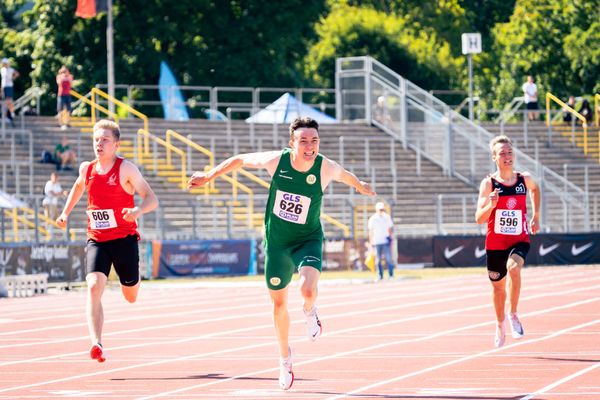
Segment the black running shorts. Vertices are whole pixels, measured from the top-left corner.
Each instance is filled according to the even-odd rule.
[[[87,240],[86,251],[86,257],[87,273],[100,272],[104,274],[108,277],[110,273],[111,265],[114,265],[115,271],[119,277],[120,281],[123,286],[134,286],[140,281],[139,265],[138,235],[130,235],[123,238],[102,242],[97,242],[91,239]]]
[[[530,248],[530,244],[526,242],[519,242],[505,250],[486,250],[487,258],[487,262],[488,276],[491,281],[498,281],[505,277],[507,273],[507,261],[512,254],[516,254],[525,260]]]

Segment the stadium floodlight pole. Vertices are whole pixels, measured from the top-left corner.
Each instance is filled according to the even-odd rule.
[[[106,31],[107,45],[107,77],[108,93],[111,98],[115,98],[115,91],[114,68],[114,57],[113,34],[112,0],[107,0],[107,27]],[[114,113],[115,111],[114,103],[110,100],[108,103],[108,108],[111,113]]]

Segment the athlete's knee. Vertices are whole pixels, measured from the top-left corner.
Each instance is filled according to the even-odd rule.
[[[494,296],[505,295],[506,292],[505,283],[504,279],[500,279],[502,280],[492,282],[493,292]]]
[[[126,294],[125,292],[124,297],[129,303],[133,303],[136,302],[137,298],[137,293],[133,294]]]
[[[300,290],[301,290],[301,294],[303,298],[308,299],[306,298],[310,299],[316,297],[317,293],[317,292],[316,288],[311,285],[303,285]]]
[[[88,289],[88,293],[93,297],[100,297],[102,294],[104,287],[104,282],[100,279],[98,279],[97,275],[93,274],[89,274],[86,278],[87,285]]]
[[[132,303],[136,302],[138,295],[139,283],[136,285],[131,287],[127,286],[121,286],[123,296],[127,302]]]
[[[521,264],[515,260],[513,259],[509,259],[507,263],[507,270],[511,277],[513,277],[519,274],[521,269]]]

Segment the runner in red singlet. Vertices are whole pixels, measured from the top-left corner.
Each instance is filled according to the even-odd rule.
[[[87,213],[88,217],[88,239],[86,248],[87,280],[88,292],[86,310],[87,321],[92,345],[90,352],[91,358],[101,362],[105,361],[105,356],[101,342],[101,336],[104,317],[101,298],[112,264],[120,280],[122,292],[126,300],[132,303],[136,301],[140,283],[137,220],[142,214],[152,211],[158,206],[158,201],[153,191],[134,164],[117,156],[120,137],[120,129],[116,123],[106,120],[100,120],[93,127],[93,142],[96,159],[90,162],[83,162],[79,168],[79,175],[70,192],[63,211],[56,221],[60,226],[66,226],[68,216],[85,191],[88,191]],[[136,191],[143,200],[139,206],[134,205],[134,195]]]
[[[505,341],[505,319],[509,320],[513,338],[518,339],[524,335],[523,327],[517,315],[517,308],[521,285],[521,270],[530,247],[529,232],[535,235],[539,230],[539,215],[541,200],[540,190],[530,174],[525,172],[521,173],[514,171],[513,166],[515,160],[511,140],[504,135],[493,138],[490,144],[492,159],[496,164],[497,171],[483,179],[480,185],[479,197],[475,220],[480,224],[487,222],[486,249],[488,275],[493,287],[493,300],[497,321],[495,340],[495,347],[502,347]],[[528,229],[526,200],[528,191],[533,205],[533,211]],[[509,276],[508,285],[510,312],[507,317],[505,313],[506,293],[506,279],[507,272]]]

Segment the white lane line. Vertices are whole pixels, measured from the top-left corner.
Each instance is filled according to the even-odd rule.
[[[509,349],[554,338],[570,332],[600,323],[600,319],[588,322],[564,329],[543,337],[517,342],[501,348],[496,348],[439,364],[423,369],[415,371],[393,378],[373,383],[339,395],[329,397],[325,400],[335,400],[356,395],[356,394],[381,386],[393,383],[422,374],[467,361]],[[600,300],[600,298],[595,298],[594,301]],[[579,303],[591,303],[589,301]]]
[[[548,391],[562,384],[585,374],[595,369],[600,367],[600,362],[592,365],[577,372],[565,377],[546,386],[540,389],[521,398],[521,400],[527,400],[531,399],[540,394],[546,393]]]
[[[479,296],[476,292],[462,296],[410,303],[404,303],[398,306],[390,306],[362,311],[355,311],[328,315],[328,319],[349,317],[353,317],[360,314],[367,314],[378,311],[395,310],[405,308],[411,308],[416,306],[443,303],[454,300],[461,300]],[[435,314],[429,313],[422,316],[412,317],[368,325],[359,325],[354,328],[337,331],[337,334],[345,333],[394,324],[453,314],[473,310],[487,308],[487,304],[478,306],[473,306],[462,309],[446,311]],[[224,331],[216,334],[205,335],[165,342],[147,342],[139,344],[114,347],[112,350],[128,349],[158,345],[182,343],[200,340],[211,337],[227,335]],[[88,352],[75,352],[35,358],[17,360],[0,363],[0,367],[11,365],[42,361],[76,355],[86,355]],[[246,328],[238,329],[229,332],[238,333],[270,328],[272,324],[265,324]],[[108,333],[106,336],[164,328],[163,326]],[[588,290],[585,286],[560,292],[552,292],[553,296]],[[190,323],[172,324],[168,327],[201,323],[218,322],[225,319],[211,319]],[[546,290],[541,295],[532,295],[522,299],[527,300],[550,296]],[[260,316],[265,313],[225,317],[229,319]],[[561,286],[569,282],[561,281],[555,281],[550,285],[539,285],[545,287]],[[396,296],[387,296],[383,302],[380,297],[375,301],[385,303]],[[61,339],[46,343],[66,342],[71,340]],[[291,324],[302,323],[305,320],[294,320]],[[345,305],[358,303],[355,301],[343,303]],[[88,340],[87,336],[81,336],[79,340]],[[593,286],[588,289],[600,288],[600,286]],[[436,291],[437,296],[444,291]],[[576,280],[568,283],[580,282]],[[452,291],[455,289],[448,289],[445,291]],[[583,281],[589,282],[589,278]],[[363,300],[357,301],[362,304]],[[489,321],[484,324],[491,324]]]
[[[201,354],[196,354],[188,356],[133,365],[107,370],[61,378],[55,380],[35,383],[9,388],[0,389],[0,393],[12,391],[26,388],[42,386],[48,384],[73,380],[92,376],[96,376],[138,368],[194,359],[199,359],[229,353],[251,349],[276,345],[275,341],[269,342],[230,349]],[[359,349],[296,364],[301,365],[324,360],[337,358],[345,355],[359,353],[363,351],[395,344],[426,340],[419,338],[420,339],[406,340],[389,343],[363,349]],[[442,315],[448,315],[463,312],[468,310],[488,308],[488,304],[447,311],[434,314],[427,314],[415,317],[401,319],[394,322],[396,323],[429,318]],[[580,292],[599,288],[600,286],[590,286],[592,287],[579,288],[557,292],[548,293],[522,298],[522,300]],[[433,338],[460,331],[493,324],[493,321],[452,329],[452,330],[431,335],[427,338]],[[363,329],[368,329],[373,327],[387,325],[395,321],[389,321],[387,322],[346,329],[329,333],[329,336],[334,336],[339,333],[343,333]],[[272,368],[263,370],[251,372],[226,379],[228,380],[270,372],[278,370],[278,368]],[[224,334],[223,332],[191,339],[192,340],[202,340],[206,337],[217,336]],[[579,305],[583,302],[577,302],[558,308],[567,308]],[[545,311],[528,314],[528,315],[555,311],[558,307],[554,307]],[[297,340],[289,341],[293,343],[304,341],[307,339],[303,338]],[[138,347],[143,345],[137,346],[123,346],[120,348],[131,347]],[[179,391],[189,390],[193,388],[184,388]],[[446,302],[448,299],[441,299],[440,302]],[[261,326],[270,327],[271,324]],[[214,384],[222,382],[222,381],[210,383]],[[249,330],[255,327],[245,328]],[[473,296],[462,296],[466,298]],[[546,286],[555,286],[553,285],[543,285]],[[562,285],[567,282],[561,282]],[[368,312],[374,312],[373,309]]]
[[[339,353],[327,356],[296,363],[293,365],[305,365],[327,360],[335,359],[346,356],[382,348],[392,345],[424,341],[464,330],[471,329],[482,326],[493,324],[495,322],[491,322],[479,323],[429,335],[421,338],[409,339],[386,343],[376,345]],[[215,382],[216,381],[191,386],[178,389],[149,396],[139,398],[136,400],[147,400],[171,395],[217,384],[246,377],[279,370],[279,368],[265,369],[267,370],[256,371],[234,376]],[[567,308],[600,300],[600,297],[595,299],[582,301],[531,313],[537,315],[555,311],[558,308]],[[420,373],[426,372],[459,362],[465,359],[474,358],[478,355],[463,357],[457,361],[456,360],[445,363],[435,368],[429,368]],[[509,348],[531,342],[537,339],[532,339],[531,341],[516,343],[504,348]],[[478,354],[489,354],[502,349],[494,349]],[[380,383],[363,388],[365,390],[386,383]],[[419,373],[411,373],[405,376],[412,376]],[[546,338],[553,337],[554,334],[546,336]],[[353,391],[348,394],[358,393],[358,391]],[[336,335],[337,331],[331,334]],[[530,314],[525,314],[522,316],[527,316]],[[332,399],[340,397],[332,397]],[[595,321],[600,323],[600,320]]]
[[[103,335],[104,337],[143,332],[169,328],[203,324],[211,322],[244,318],[251,316],[264,316],[265,312],[250,314],[239,314],[227,317],[227,319],[217,318],[213,318],[168,324],[154,325],[142,328],[110,332]],[[326,305],[319,307],[322,309],[332,308],[341,304],[348,305],[358,304],[362,305],[369,302],[376,302],[396,300],[408,297],[416,297],[417,294],[408,294],[399,292],[396,288],[388,291],[394,295],[382,298],[374,298],[354,295],[359,300],[340,302],[334,302],[329,299],[331,305]],[[193,311],[188,311],[176,313],[155,314],[149,315],[124,318],[105,321],[105,326],[109,323],[139,320],[143,320],[179,316],[186,316],[196,314],[206,314],[206,309],[200,309]],[[24,347],[29,346],[53,344],[81,340],[87,340],[88,336],[80,336],[46,341],[10,344],[8,345],[0,345],[0,349]],[[455,299],[459,300],[465,298],[463,296],[453,298],[445,299],[437,299],[432,302],[417,303],[403,303],[399,306],[385,307],[379,310],[394,310],[400,308],[406,308],[412,305],[433,304]],[[214,312],[225,311],[229,312],[236,309],[257,308],[263,308],[267,303],[262,303],[247,304],[234,307],[227,307],[210,310]],[[450,292],[456,292],[456,288],[447,288],[445,285],[441,285],[442,289],[438,286],[430,292],[419,292],[417,296],[427,296],[431,294],[440,294]],[[63,328],[71,328],[88,326],[85,322],[74,324],[60,326]],[[371,313],[373,309],[369,309],[361,312],[356,311],[352,314],[361,314]],[[480,295],[476,293],[467,296],[474,297]],[[589,283],[589,279],[584,281]],[[46,330],[41,327],[40,330]]]
[[[207,299],[193,299],[196,304],[206,304],[206,301],[211,301],[211,308],[202,308],[196,307],[192,310],[177,312],[171,312],[160,314],[139,315],[142,311],[151,310],[155,310],[161,308],[173,308],[173,304],[169,302],[160,306],[150,305],[136,305],[135,310],[130,307],[121,309],[126,313],[135,312],[136,316],[131,316],[119,319],[115,319],[105,320],[104,325],[112,323],[137,320],[162,319],[166,317],[181,316],[202,313],[229,311],[231,310],[256,307],[257,308],[265,305],[269,305],[267,297],[263,302],[249,304],[245,298],[240,299],[236,296],[236,302],[241,300],[242,304],[237,306],[233,306],[230,299],[225,299],[214,301]],[[56,325],[47,325],[38,328],[24,329],[4,332],[0,332],[0,336],[21,335],[24,333],[29,333],[62,329],[71,329],[77,327],[86,327],[87,323],[78,318],[80,322],[68,324]],[[383,294],[389,293],[394,295],[391,299],[395,299],[430,293],[440,293],[439,288],[447,286],[440,282],[434,285],[426,285],[426,289],[431,289],[431,291],[422,293],[416,290],[415,293],[398,292],[397,288],[387,288],[379,292]],[[362,295],[356,291],[326,296],[321,300],[325,302],[342,298],[360,298],[363,299],[355,303],[360,304],[369,301],[370,298],[364,299],[364,296],[371,293],[371,289]],[[227,303],[226,307],[217,308],[212,306],[215,303]],[[255,293],[251,293],[246,296],[249,299],[256,299]],[[80,306],[76,314],[80,314],[82,310]],[[446,289],[445,292],[450,292],[452,289]]]
[[[262,311],[251,314],[240,314],[223,317],[200,320],[140,328],[123,331],[111,332],[103,335],[105,337],[163,329],[231,320],[246,318],[262,317],[266,313]],[[396,306],[388,306],[359,311],[348,312],[328,315],[328,319],[339,318],[364,314],[369,314],[374,312],[410,308],[417,306],[444,303],[455,300],[462,300],[483,295],[476,293],[454,297],[408,303],[403,303]],[[59,358],[66,356],[87,354],[87,351],[83,352],[79,352],[27,359],[17,360],[0,363],[0,367],[52,359]],[[88,340],[87,335],[76,338],[60,339],[43,342],[14,344],[10,345],[0,346],[0,348],[15,347],[23,347],[29,345],[49,344],[67,342],[75,340]],[[198,336],[166,342],[166,343],[181,343],[201,340],[205,338],[216,336],[225,336],[224,332],[217,332],[213,334]],[[152,346],[155,345],[164,345],[165,342],[146,342],[139,344],[115,347],[112,350]],[[263,324],[235,330],[230,332],[237,333],[271,328],[273,324]],[[386,303],[390,300],[404,296],[399,295],[395,296],[387,296],[383,302],[380,298],[372,301]],[[344,303],[344,305],[353,304],[365,304],[363,299]],[[455,289],[447,289],[434,291],[438,295],[444,291],[451,292],[455,292]],[[304,323],[304,319],[291,321],[292,324],[299,324]],[[425,317],[431,317],[430,313]],[[406,320],[413,320],[413,317]]]

